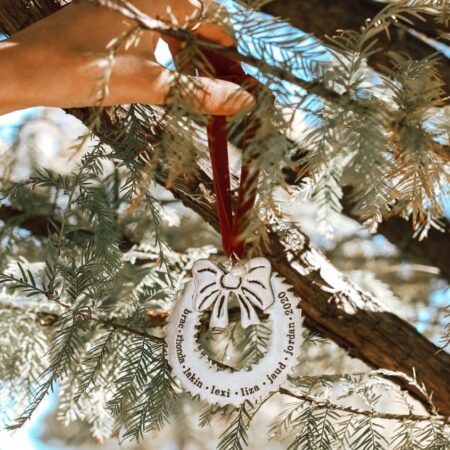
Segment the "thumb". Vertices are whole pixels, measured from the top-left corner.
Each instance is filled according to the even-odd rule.
[[[248,112],[255,106],[255,100],[253,96],[238,85],[234,83],[227,81],[205,77],[186,76],[188,83],[192,85],[192,90],[190,94],[192,101],[192,107],[196,112],[214,115],[233,115],[242,112]]]
[[[198,113],[227,116],[251,110],[255,104],[255,100],[253,96],[238,85],[232,82],[206,77],[201,77],[186,75],[178,75],[177,80],[177,90],[169,89],[163,103],[177,103]],[[168,85],[173,86],[175,74],[171,71],[167,76],[172,79]]]

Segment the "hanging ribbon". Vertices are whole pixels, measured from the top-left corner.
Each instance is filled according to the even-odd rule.
[[[212,116],[207,126],[208,147],[210,153],[216,199],[216,208],[224,252],[234,262],[244,257],[245,241],[242,237],[248,226],[251,215],[251,211],[255,204],[259,171],[255,169],[251,171],[249,165],[251,160],[246,154],[249,144],[254,137],[258,127],[256,118],[250,113],[244,121],[243,152],[240,180],[234,212],[229,167],[227,122],[225,116]],[[213,70],[213,74],[216,78],[238,84],[254,95],[262,83],[244,72],[240,63],[224,57],[211,51],[203,50],[204,54]],[[175,46],[171,46],[171,51],[175,50]]]
[[[255,119],[251,113],[245,120],[244,125],[245,129],[243,139],[243,153],[240,180],[234,213],[233,206],[228,153],[228,144],[226,116],[212,116],[207,127],[208,145],[210,153],[216,199],[216,206],[224,253],[234,261],[243,257],[246,243],[242,237],[248,226],[251,215],[251,211],[255,203],[257,189],[256,185],[259,172],[254,169],[250,176],[249,158],[246,151],[256,132]],[[239,63],[205,50],[205,55],[213,69],[216,78],[234,83],[246,88],[249,92],[254,94],[260,84],[257,80],[245,73]]]

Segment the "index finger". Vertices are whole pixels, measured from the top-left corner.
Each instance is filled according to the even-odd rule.
[[[203,6],[199,14],[198,22],[191,27],[193,33],[203,39],[217,43],[225,47],[234,46],[237,44],[233,31],[229,14],[225,7],[217,3],[210,1],[206,3],[200,0],[196,0]],[[162,35],[163,39],[168,45],[173,58],[176,69],[180,72],[193,75],[195,73],[195,69],[192,64],[192,60],[181,60],[176,56],[183,46],[184,42],[180,40]],[[234,67],[236,63],[226,59],[218,58],[211,52],[204,49],[202,50],[210,61],[219,72],[225,72],[233,66]],[[200,70],[201,74],[206,76],[209,70]]]
[[[235,46],[237,43],[230,21],[230,16],[227,10],[221,5],[211,1],[207,2],[201,0],[197,0],[202,6],[202,11],[199,11],[199,22],[194,24],[192,28],[195,35],[201,38],[215,42],[223,46]],[[183,42],[177,39],[167,36],[162,35],[161,37],[169,46],[172,55],[174,55],[183,47]]]

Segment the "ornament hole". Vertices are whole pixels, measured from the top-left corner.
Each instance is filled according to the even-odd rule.
[[[240,316],[241,312],[236,299],[230,299],[228,306],[229,323],[226,328],[210,328],[211,311],[205,311],[199,315],[199,325],[197,326],[196,341],[200,352],[204,355],[215,365],[218,370],[223,370],[232,369],[236,370],[249,369],[256,364],[267,352],[271,337],[272,331],[272,323],[268,315],[258,311],[258,315],[260,323],[256,325],[251,325],[246,328],[241,327]]]

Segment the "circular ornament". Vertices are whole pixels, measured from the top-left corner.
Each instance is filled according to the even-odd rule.
[[[290,288],[276,273],[272,273],[270,262],[264,258],[255,258],[242,265],[233,267],[229,272],[225,272],[209,260],[203,259],[195,262],[192,271],[193,279],[186,284],[169,317],[169,322],[166,327],[168,350],[168,360],[174,373],[183,387],[193,395],[198,395],[203,399],[211,403],[238,406],[247,400],[257,400],[278,389],[297,363],[302,341],[302,320],[297,298],[290,292]],[[195,337],[200,320],[200,313],[212,307],[210,326],[224,328],[228,323],[228,300],[231,293],[235,296],[241,308],[241,324],[243,328],[260,322],[255,307],[260,309],[269,316],[271,331],[270,340],[266,354],[250,368],[234,371],[218,370],[212,361],[202,354]]]

